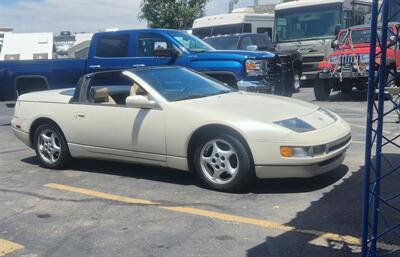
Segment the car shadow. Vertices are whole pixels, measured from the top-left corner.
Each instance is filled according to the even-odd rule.
[[[69,168],[76,171],[111,175],[127,177],[180,185],[194,185],[198,187],[206,189],[196,176],[192,173],[168,168],[161,168],[159,167],[108,161],[83,159],[74,159]],[[246,194],[250,193],[257,194],[297,193],[315,191],[326,187],[341,179],[347,173],[348,167],[342,164],[340,167],[328,173],[311,178],[274,179],[255,180],[251,185],[235,193],[236,194]],[[24,162],[34,165],[40,165],[35,155],[21,160]]]
[[[364,167],[360,167],[360,169],[344,179],[341,183],[334,186],[333,189],[326,193],[319,199],[311,203],[309,207],[299,213],[290,221],[283,225],[295,227],[297,231],[284,231],[276,236],[267,236],[264,242],[247,250],[247,257],[271,256],[278,257],[318,257],[322,256],[337,257],[353,257],[360,256],[360,245],[355,245],[351,243],[355,241],[341,236],[349,236],[361,239],[363,189]],[[385,154],[386,158],[397,168],[398,173],[387,177],[381,181],[381,195],[384,199],[395,196],[390,202],[399,209],[400,203],[399,187],[400,173],[400,154]],[[380,209],[380,228],[379,233],[382,233],[386,221],[389,227],[399,224],[400,216],[400,212],[381,204]],[[400,228],[396,226],[393,231],[384,235],[380,242],[385,242],[386,244],[399,245]],[[383,164],[383,171],[388,172],[388,165]],[[381,248],[378,255],[382,257],[385,253]],[[400,252],[394,254],[388,256],[399,256]]]

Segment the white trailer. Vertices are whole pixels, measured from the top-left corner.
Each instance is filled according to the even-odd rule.
[[[268,13],[261,14],[255,13],[252,8],[246,8],[244,9],[239,9],[235,10],[231,13],[218,15],[208,16],[196,19],[193,24],[192,30],[192,34],[200,38],[222,35],[242,33],[268,33],[271,38],[273,34],[274,20],[274,14]]]
[[[10,33],[4,35],[4,38],[2,50],[0,54],[0,60],[22,60],[45,59],[52,59],[53,55],[53,33]]]

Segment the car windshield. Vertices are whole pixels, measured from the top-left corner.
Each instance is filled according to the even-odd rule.
[[[196,37],[183,32],[175,31],[166,32],[177,41],[180,45],[186,49],[191,52],[202,52],[215,50],[214,48],[203,41]]]
[[[239,36],[221,36],[223,37],[219,37],[205,38],[204,41],[216,49],[220,50],[223,49],[229,50],[233,50],[237,49],[238,37]]]
[[[294,41],[301,40],[319,38],[332,38],[334,35],[335,26],[340,23],[341,11],[341,4],[326,4],[322,5],[319,5],[308,7],[293,8],[284,10],[275,10],[275,20],[276,42]]]
[[[159,68],[138,70],[132,71],[147,83],[166,99],[169,101],[177,101],[189,99],[199,98],[227,93],[234,91],[233,89],[205,76],[181,67],[168,67],[164,68]]]
[[[352,42],[353,44],[357,44],[370,43],[371,30],[369,29],[356,29],[351,31],[351,36]],[[347,31],[343,31],[340,33],[339,40],[339,44],[344,44]],[[377,33],[378,38],[381,38],[382,32],[382,30],[378,28]],[[391,31],[388,30],[387,37],[388,41],[390,37],[392,35],[393,35]]]

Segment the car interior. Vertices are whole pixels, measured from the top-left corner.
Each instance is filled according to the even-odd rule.
[[[119,86],[101,86],[91,87],[90,92],[90,103],[109,105],[125,105],[126,98],[129,96],[133,96],[138,95],[148,96],[148,93],[141,86],[134,82],[131,86],[127,86],[123,85]]]

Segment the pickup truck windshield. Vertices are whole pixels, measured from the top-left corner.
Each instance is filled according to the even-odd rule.
[[[166,32],[177,41],[180,45],[186,49],[191,52],[202,52],[215,50],[214,48],[198,38],[183,32],[173,31]]]
[[[352,30],[351,33],[352,43],[355,44],[359,44],[370,43],[371,30],[369,29],[358,29],[356,30]],[[339,37],[339,44],[344,44],[345,39],[347,31],[342,31]],[[387,38],[389,41],[390,37],[390,36],[394,35],[389,28],[387,35]],[[380,30],[379,28],[377,31],[377,37],[380,38],[381,38],[382,32],[381,28]]]
[[[223,36],[221,37],[205,38],[204,41],[218,50],[233,50],[237,49],[237,45],[239,37],[237,36]]]
[[[146,69],[140,70],[136,70],[133,72],[137,75],[152,87],[168,101],[177,101],[189,99],[200,98],[215,95],[231,92],[234,90],[220,83],[199,74],[186,69],[178,67],[166,67],[164,68]]]
[[[325,4],[308,7],[301,7],[275,11],[275,20],[276,42],[283,42],[296,41],[319,38],[332,38],[334,34],[335,25],[340,24],[341,10],[341,3],[336,4]]]

